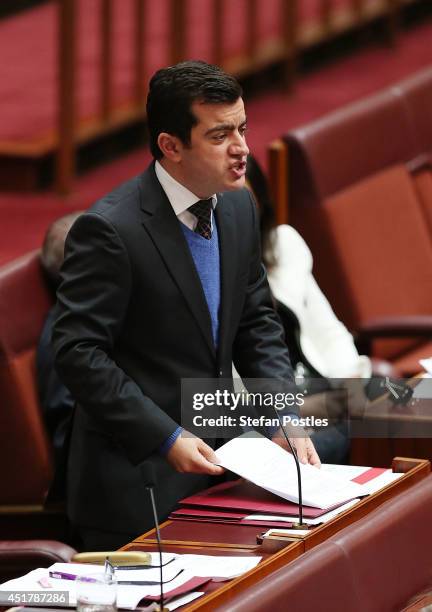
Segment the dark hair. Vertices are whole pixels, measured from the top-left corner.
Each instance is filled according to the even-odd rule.
[[[64,258],[64,246],[67,235],[71,227],[77,218],[81,215],[83,211],[79,211],[61,217],[52,222],[46,233],[40,255],[41,265],[47,280],[54,291],[60,283],[60,271]]]
[[[250,154],[247,160],[246,177],[247,185],[253,193],[259,210],[262,258],[267,269],[269,270],[276,265],[276,257],[274,245],[274,233],[273,231],[276,226],[276,222],[273,202],[270,194],[268,181],[256,159]]]
[[[192,127],[198,122],[191,109],[193,102],[212,103],[235,103],[242,95],[242,88],[235,78],[227,74],[220,68],[202,61],[186,61],[157,71],[150,80],[147,102],[147,124],[149,133],[150,147],[153,157],[159,160],[163,155],[157,143],[159,133],[166,132],[177,137],[186,145],[190,145],[190,136]]]

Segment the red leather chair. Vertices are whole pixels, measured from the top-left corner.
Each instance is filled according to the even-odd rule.
[[[431,238],[432,238],[432,123],[431,119],[432,97],[432,68],[429,68],[402,82],[398,87],[406,105],[406,109],[409,119],[412,124],[414,135],[418,143],[421,154],[410,162],[410,170],[412,174]]]
[[[0,268],[0,397],[1,407],[0,448],[0,463],[2,467],[0,479],[0,538],[28,539],[38,537],[66,540],[66,520],[62,508],[44,507],[45,498],[53,475],[51,446],[46,433],[38,397],[35,366],[35,352],[45,317],[52,303],[52,297],[46,285],[39,260],[39,251],[34,251]]]
[[[362,351],[373,339],[372,355],[392,360],[401,375],[410,375],[419,370],[418,357],[432,355],[432,242],[421,201],[408,164],[424,153],[425,142],[420,140],[411,115],[407,110],[409,101],[401,84],[383,92],[342,109],[307,126],[292,131],[285,138],[288,147],[289,189],[289,220],[303,235],[314,255],[314,272],[320,285],[338,315],[348,327],[363,338]],[[384,337],[399,340],[375,340]]]
[[[0,541],[0,582],[4,582],[11,579],[21,576],[38,567],[48,567],[54,563],[59,562],[69,562],[76,552],[75,550],[66,544],[57,541],[49,540],[25,540],[21,541],[8,540],[4,541]]]
[[[0,505],[43,504],[52,474],[51,450],[41,415],[36,384],[35,359],[35,352],[44,319],[50,307],[52,299],[46,287],[39,261],[39,253],[35,251],[5,266],[0,269],[0,394],[2,406],[2,425],[0,429],[0,459],[2,470],[0,493]]]

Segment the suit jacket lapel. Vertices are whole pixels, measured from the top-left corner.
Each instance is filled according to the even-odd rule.
[[[215,354],[210,315],[200,279],[191,254],[177,218],[167,197],[155,175],[154,166],[152,166],[141,176],[141,207],[143,211],[143,225],[148,232],[191,311],[213,355]]]
[[[229,202],[225,194],[218,194],[218,203],[215,210],[215,214],[217,222],[220,247],[221,285],[221,302],[219,320],[219,341],[218,354],[223,356],[227,339],[233,295],[236,270],[236,262],[233,258],[234,254],[234,246],[236,243],[236,230]]]

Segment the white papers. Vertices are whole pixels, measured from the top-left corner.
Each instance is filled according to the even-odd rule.
[[[136,586],[122,585],[118,585],[117,592],[117,605],[119,608],[132,609],[136,608],[141,599],[150,596],[158,596],[160,593],[160,584],[155,585],[142,585]],[[48,570],[51,569],[39,568],[20,578],[8,581],[0,586],[0,591],[10,591],[21,592],[26,590],[47,593],[48,589],[41,587],[38,581],[43,577],[48,578]],[[76,588],[75,581],[71,580],[57,579],[49,578],[50,582],[54,585],[52,590],[66,592],[69,596],[69,606],[72,607],[76,606]],[[164,594],[184,584],[195,576],[185,570],[176,578],[164,586]],[[93,573],[89,569],[90,565],[87,563],[87,573]],[[80,564],[70,564],[69,570],[75,565],[82,565]],[[101,571],[101,566],[96,566],[99,572]],[[62,606],[60,602],[55,606]]]
[[[412,399],[432,399],[432,382],[431,378],[427,377],[423,377],[415,386],[413,392]]]
[[[262,558],[258,556],[239,556],[183,555],[170,555],[175,559],[162,568],[164,584],[163,589],[165,594],[184,584],[195,577],[213,578],[226,580],[240,575],[248,571],[257,565]],[[49,578],[49,572],[62,573],[70,576],[85,575],[103,572],[103,566],[91,564],[55,563],[49,569],[42,568],[36,569],[22,577],[12,580],[0,585],[0,591],[12,591],[16,592],[31,591],[46,593],[52,590],[66,592],[69,596],[69,606],[76,606],[76,587],[74,579]],[[160,574],[160,568],[151,568],[136,570],[116,570],[115,574],[118,580],[156,582],[156,585],[135,585],[118,584],[117,591],[117,604],[119,608],[132,609],[136,608],[141,599],[150,596],[158,596],[160,592],[159,578]],[[41,586],[38,581],[42,578],[46,578],[52,586],[50,590]],[[201,594],[196,594],[184,604]],[[169,609],[175,609],[170,601]],[[59,601],[57,606],[63,606]],[[180,601],[180,597],[174,601]]]
[[[201,596],[205,594],[204,592],[192,592],[185,595],[180,596],[172,599],[168,602],[164,602],[164,607],[171,612],[179,607],[187,604]]]
[[[184,554],[178,559],[178,563],[195,576],[200,577],[211,577],[228,579],[236,577],[254,568],[260,561],[262,557],[258,556],[217,556]]]
[[[303,517],[303,523],[313,526],[328,522],[329,521],[339,514],[360,502],[360,499],[354,499],[341,506],[318,517],[313,519]],[[298,516],[291,516],[251,515],[245,518],[245,520],[257,520],[255,521],[265,520],[283,522],[298,522],[299,518]],[[273,528],[277,531],[281,529]]]
[[[382,473],[361,485],[362,495],[367,495],[375,493],[389,484],[401,478],[404,474],[402,473],[394,473],[391,469],[387,469]],[[343,465],[323,464],[321,469],[329,473],[336,475],[341,478],[349,480],[358,476],[371,469],[370,467],[350,466]]]
[[[161,567],[145,567],[145,568],[132,570],[119,568],[115,570],[115,576],[119,584],[123,582],[136,582],[140,581],[151,582],[160,582]],[[77,576],[88,575],[95,573],[103,573],[104,569],[103,566],[94,564],[64,563],[55,563],[49,569],[51,576],[52,573],[73,575]],[[162,578],[163,582],[171,581],[183,569],[174,561],[162,567]],[[51,579],[56,580],[57,578]]]
[[[333,464],[322,464],[321,470],[327,473],[344,479],[348,481],[353,479],[359,476],[370,469],[370,467],[360,466],[345,465]]]
[[[432,357],[430,357],[428,358],[419,360],[419,363],[425,370],[429,375],[432,375]]]
[[[395,473],[389,469],[384,472],[378,476],[365,483],[361,485],[362,489],[368,494],[372,494],[383,488],[389,484],[396,481],[404,475],[404,473]]]
[[[219,465],[228,469],[259,486],[287,500],[298,503],[298,491],[296,467],[292,455],[273,442],[261,436],[242,436],[227,443],[216,451]],[[324,509],[363,495],[360,485],[337,477],[308,464],[300,464],[304,505]]]
[[[263,534],[263,537],[266,537],[270,535],[278,534],[282,534],[287,536],[298,537],[302,537],[306,536],[311,532],[308,530],[292,529],[276,528],[272,528]]]

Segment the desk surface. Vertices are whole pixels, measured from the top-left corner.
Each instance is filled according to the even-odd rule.
[[[350,460],[353,465],[387,466],[394,456],[405,456],[432,459],[432,398],[411,399],[406,405],[395,405],[386,395],[366,404],[363,414],[357,418],[351,418],[351,445]],[[419,376],[410,380],[409,384],[415,387],[424,379]],[[425,379],[430,381],[430,388],[432,397],[432,379]]]
[[[430,461],[413,459],[395,458],[392,465],[394,471],[406,473],[403,477],[374,494],[366,498],[352,508],[342,513],[327,524],[314,528],[306,537],[299,540],[267,540],[258,545],[256,539],[264,529],[259,527],[205,523],[177,520],[164,522],[160,527],[164,551],[183,553],[226,555],[258,555],[264,558],[257,567],[238,578],[225,583],[210,583],[206,589],[206,595],[186,607],[187,611],[200,610],[211,610],[229,600],[272,572],[290,562],[342,529],[347,528],[386,501],[401,494],[406,490],[430,474]],[[156,551],[155,530],[150,530],[123,548],[126,550]]]

